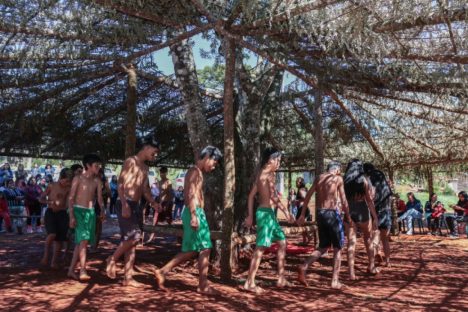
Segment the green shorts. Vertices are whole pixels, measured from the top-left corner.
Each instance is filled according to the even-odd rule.
[[[259,207],[256,212],[257,233],[256,246],[263,247],[271,247],[272,242],[284,240],[286,239],[285,235],[278,222],[274,213],[274,209],[267,207]]]
[[[183,232],[182,252],[188,252],[192,251],[199,252],[202,250],[212,248],[212,245],[210,231],[206,218],[205,213],[203,209],[198,207],[196,209],[196,215],[198,219],[199,225],[198,229],[195,232],[190,225],[191,215],[189,207],[185,207],[182,214],[183,229],[184,233]]]
[[[87,208],[76,205],[74,205],[73,210],[74,215],[76,220],[75,233],[75,244],[79,244],[81,241],[86,240],[90,242],[90,244],[94,244],[96,240],[95,234],[96,232],[96,219],[95,210],[92,208]]]

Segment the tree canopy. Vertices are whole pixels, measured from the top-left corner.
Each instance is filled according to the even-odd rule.
[[[199,91],[203,104],[203,110],[217,144],[222,145],[223,50],[222,41],[234,40],[238,51],[236,75],[242,83],[236,85],[235,93],[239,95],[255,83],[268,92],[278,91],[273,98],[260,97],[265,101],[261,111],[262,137],[268,144],[276,145],[288,153],[290,165],[308,166],[313,162],[314,92],[324,92],[325,157],[345,160],[355,156],[394,167],[423,164],[468,161],[467,117],[468,5],[463,0],[360,0],[303,0],[281,1],[222,0],[162,1],[140,0],[0,0],[0,152],[4,154],[74,157],[88,151],[99,152],[108,160],[123,159],[125,136],[127,75],[122,65],[133,63],[137,66],[137,132],[139,136],[154,131],[162,139],[163,159],[183,166],[192,161],[188,134],[185,124],[186,108],[175,76],[165,76],[158,68],[153,53],[200,34],[213,44],[209,55],[216,60],[216,64],[199,72]],[[248,55],[258,56],[257,66],[250,68],[244,61]],[[295,76],[291,83],[281,83],[285,71]],[[267,84],[265,77],[272,74]]]

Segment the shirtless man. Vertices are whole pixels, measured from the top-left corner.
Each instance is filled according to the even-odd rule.
[[[172,185],[171,181],[167,178],[167,174],[168,170],[167,167],[160,167],[160,175],[161,179],[159,182],[160,188],[160,192],[159,197],[160,195],[161,206],[162,212],[156,215],[153,221],[153,225],[157,224],[158,221],[166,220],[168,224],[172,224],[172,212],[174,197]]]
[[[75,247],[72,260],[68,272],[68,276],[76,280],[85,281],[91,279],[86,270],[86,249],[89,241],[92,246],[95,242],[95,235],[96,217],[94,207],[97,193],[97,200],[100,206],[103,206],[102,191],[102,186],[101,181],[98,176],[102,161],[96,154],[88,154],[83,157],[83,164],[85,171],[83,174],[74,177],[69,195],[70,223],[70,227],[75,229]],[[79,257],[80,264],[80,273],[78,277],[74,271]],[[99,217],[104,218],[104,210]]]
[[[198,254],[199,281],[198,292],[204,294],[213,294],[217,292],[208,285],[207,277],[209,262],[209,257],[212,246],[210,232],[204,210],[203,179],[203,173],[213,172],[222,156],[221,152],[216,147],[210,146],[206,146],[200,153],[199,158],[194,166],[187,171],[184,184],[184,196],[185,208],[182,215],[183,227],[184,232],[182,246],[182,252],[178,254],[162,268],[154,272],[156,281],[160,289],[165,290],[164,284],[166,275],[176,266],[193,258]]]
[[[71,185],[71,169],[63,168],[60,173],[58,182],[49,184],[45,192],[41,194],[39,201],[43,204],[47,204],[48,207],[45,213],[45,225],[47,236],[45,243],[44,255],[40,263],[43,266],[48,266],[49,250],[53,242],[55,241],[51,264],[51,268],[56,269],[58,268],[57,259],[62,248],[62,243],[67,241],[67,236],[69,223],[69,219],[67,211],[67,201]]]
[[[310,264],[317,260],[327,251],[331,245],[334,249],[334,254],[333,273],[331,287],[339,290],[342,286],[339,281],[339,274],[341,263],[341,250],[344,244],[344,239],[343,224],[340,215],[340,210],[337,206],[339,200],[345,214],[345,220],[351,222],[347,200],[345,196],[342,177],[339,175],[340,169],[340,163],[332,161],[327,165],[327,172],[322,174],[315,180],[304,201],[304,207],[307,207],[313,193],[317,191],[317,222],[319,234],[319,248],[313,252],[311,256],[307,258],[303,265],[299,266],[298,271],[298,281],[304,285],[308,286],[305,275]],[[301,213],[297,223],[301,226],[304,222],[305,208]]]
[[[107,259],[106,273],[109,278],[116,279],[116,262],[123,254],[125,259],[123,286],[139,287],[141,285],[133,279],[133,268],[135,260],[135,255],[136,247],[142,237],[143,225],[143,207],[139,204],[143,195],[147,202],[157,211],[159,206],[152,197],[149,185],[148,174],[149,169],[145,162],[149,161],[153,161],[160,150],[159,143],[151,136],[147,136],[139,141],[140,148],[137,154],[126,159],[118,180],[118,198],[115,208],[117,213],[121,235],[121,242],[114,254]]]
[[[253,224],[253,208],[255,196],[258,192],[259,207],[256,211],[257,231],[256,248],[252,259],[250,265],[247,281],[245,282],[244,289],[260,295],[264,290],[255,284],[255,277],[263,254],[266,248],[270,247],[273,242],[278,241],[279,247],[277,254],[278,262],[278,276],[277,287],[283,287],[288,285],[284,275],[285,256],[286,248],[286,238],[275,216],[274,207],[280,208],[285,214],[290,223],[294,223],[294,218],[286,207],[282,203],[275,190],[275,172],[279,168],[281,159],[281,152],[273,148],[268,148],[263,151],[260,171],[257,176],[254,184],[248,196],[248,216],[245,222],[246,227],[251,228]]]

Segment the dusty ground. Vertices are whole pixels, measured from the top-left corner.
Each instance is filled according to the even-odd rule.
[[[196,293],[197,278],[196,263],[192,262],[176,270],[169,276],[167,284],[171,293],[166,294],[156,289],[152,276],[140,271],[135,278],[144,285],[139,290],[122,288],[118,281],[112,281],[103,275],[104,260],[114,249],[118,240],[112,223],[108,223],[105,238],[98,253],[89,256],[89,271],[92,279],[88,284],[66,279],[66,271],[40,270],[37,264],[41,256],[44,235],[36,234],[21,235],[0,234],[0,311],[129,311],[190,311],[194,310],[217,311],[250,311],[281,310],[292,311],[344,309],[358,311],[468,311],[468,239],[453,240],[426,236],[419,236],[394,238],[392,245],[393,258],[392,268],[385,268],[380,276],[372,277],[365,274],[366,263],[362,245],[358,246],[358,281],[349,281],[346,271],[346,261],[343,261],[342,280],[347,286],[346,290],[336,291],[329,288],[331,273],[331,256],[326,256],[309,270],[309,288],[297,285],[287,289],[279,290],[274,287],[276,261],[274,257],[262,263],[258,278],[260,284],[268,290],[268,294],[258,297],[240,290],[239,286],[246,278],[247,260],[241,263],[242,269],[231,285],[219,284],[217,276],[210,274],[210,279],[223,294],[215,297],[205,297]],[[155,244],[138,248],[137,265],[144,270],[161,266],[179,250],[180,246],[174,237],[158,237]],[[296,266],[303,261],[305,255],[287,257],[287,275],[292,282],[295,278]]]

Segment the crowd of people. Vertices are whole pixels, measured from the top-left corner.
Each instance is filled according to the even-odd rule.
[[[111,217],[117,216],[120,229],[121,241],[114,253],[106,259],[106,275],[113,280],[117,277],[116,264],[122,257],[124,262],[123,286],[139,287],[133,277],[136,247],[142,240],[145,211],[153,210],[153,225],[163,220],[169,224],[181,218],[183,227],[182,251],[164,266],[153,271],[159,289],[165,289],[165,277],[174,267],[198,256],[199,280],[198,292],[205,294],[212,294],[217,292],[207,281],[210,251],[212,244],[209,227],[204,210],[204,176],[215,169],[223,154],[216,147],[208,146],[201,150],[195,164],[186,173],[184,187],[179,186],[176,191],[167,176],[168,168],[160,167],[161,180],[149,186],[147,161],[153,161],[161,148],[153,137],[147,137],[139,141],[137,154],[125,160],[119,177],[113,175],[109,182],[104,174],[101,158],[94,154],[84,155],[83,162],[61,170],[57,182],[50,181],[45,187],[36,183],[38,176],[29,176],[18,168],[16,183],[10,168],[4,165],[2,169],[5,186],[0,189],[1,216],[8,230],[12,229],[12,216],[17,223],[13,225],[20,232],[23,225],[19,224],[25,208],[28,212],[28,227],[41,228],[41,210],[44,210],[44,221],[47,234],[41,265],[53,267],[59,267],[58,259],[62,249],[73,249],[73,256],[67,273],[70,278],[82,281],[91,279],[86,270],[87,247],[97,248],[107,208]],[[468,223],[468,198],[466,192],[459,192],[459,202],[453,206],[456,215],[447,215],[436,194],[432,194],[424,209],[413,193],[408,193],[408,202],[404,203],[392,189],[383,172],[368,163],[355,159],[349,161],[343,176],[340,163],[333,161],[328,164],[326,172],[316,178],[311,188],[307,189],[303,179],[299,177],[296,182],[297,190],[289,193],[289,204],[285,206],[275,188],[275,175],[280,165],[282,153],[274,148],[266,148],[262,154],[261,162],[248,197],[247,217],[244,225],[249,228],[256,224],[256,244],[244,289],[259,294],[265,291],[254,281],[265,250],[274,242],[278,242],[278,287],[291,286],[285,277],[286,237],[278,222],[275,209],[281,210],[290,224],[303,225],[310,215],[309,205],[312,195],[316,193],[316,220],[319,237],[319,246],[298,269],[297,281],[308,286],[306,273],[311,263],[317,260],[332,247],[333,253],[333,271],[331,287],[337,289],[342,287],[339,278],[341,262],[341,251],[345,246],[345,235],[347,239],[348,269],[351,281],[356,278],[354,261],[358,232],[361,232],[368,259],[367,272],[373,276],[381,272],[376,260],[383,249],[382,266],[389,266],[391,257],[389,235],[392,224],[392,203],[399,211],[398,221],[408,223],[408,234],[413,234],[412,219],[425,219],[433,232],[440,230],[442,220],[446,222],[451,230]],[[52,257],[48,256],[53,245]]]

